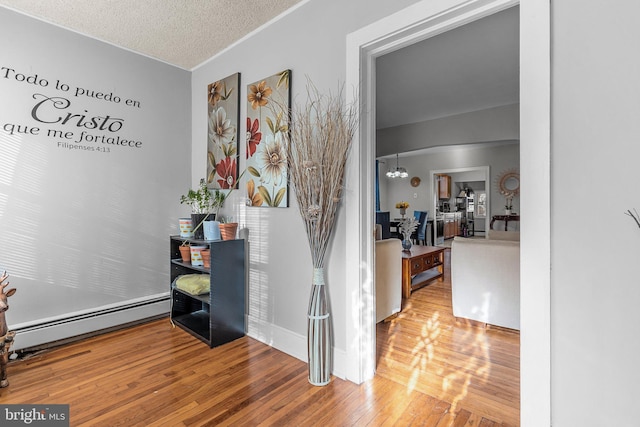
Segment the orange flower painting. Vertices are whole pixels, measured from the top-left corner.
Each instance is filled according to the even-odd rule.
[[[250,104],[252,109],[256,109],[267,105],[269,96],[272,94],[272,89],[266,85],[266,80],[264,80],[257,84],[249,85],[248,100]]]
[[[286,135],[289,131],[287,123],[287,116],[290,104],[290,84],[291,70],[286,70],[247,86],[246,152],[247,164],[247,172],[251,175],[247,185],[247,205],[252,206],[275,207],[288,207],[288,171],[285,146]]]

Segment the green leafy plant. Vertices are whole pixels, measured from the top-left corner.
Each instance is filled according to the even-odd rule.
[[[217,189],[212,193],[207,186],[205,179],[201,179],[197,190],[191,189],[186,194],[181,196],[180,201],[181,204],[185,204],[190,206],[193,214],[206,214],[203,220],[194,228],[194,232],[201,226],[213,211],[217,214],[228,194],[226,195]],[[185,239],[180,246],[185,246],[189,243]]]
[[[221,222],[225,222],[225,218],[219,215],[219,211],[223,206],[226,200],[236,187],[229,189],[226,193],[217,189],[212,192],[207,186],[206,179],[201,179],[198,190],[190,189],[186,195],[182,195],[180,199],[180,204],[186,204],[190,206],[193,214],[209,214],[215,213],[215,219]],[[244,170],[237,179],[238,183],[245,173],[245,172]]]
[[[180,204],[186,204],[190,206],[193,214],[207,214],[217,212],[224,202],[227,196],[217,189],[212,193],[209,189],[204,179],[201,179],[198,190],[190,189],[186,195],[182,195],[180,199]]]

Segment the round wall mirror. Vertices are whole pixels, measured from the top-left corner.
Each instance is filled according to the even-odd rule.
[[[498,184],[500,191],[500,193],[504,195],[517,196],[519,193],[520,182],[519,173],[514,171],[507,171],[502,174],[498,179]]]

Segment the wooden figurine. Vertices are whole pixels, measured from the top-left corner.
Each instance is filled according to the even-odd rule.
[[[10,384],[7,379],[7,366],[9,358],[9,350],[13,342],[15,331],[8,331],[8,329],[5,314],[9,307],[7,302],[9,297],[16,293],[16,289],[10,289],[5,292],[5,288],[9,285],[9,281],[5,282],[8,277],[6,270],[0,278],[0,388],[6,387]]]

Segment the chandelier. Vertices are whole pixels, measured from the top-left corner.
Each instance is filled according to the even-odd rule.
[[[405,167],[399,167],[398,158],[398,154],[396,154],[396,168],[394,169],[389,169],[385,175],[389,178],[408,178],[408,173]]]

